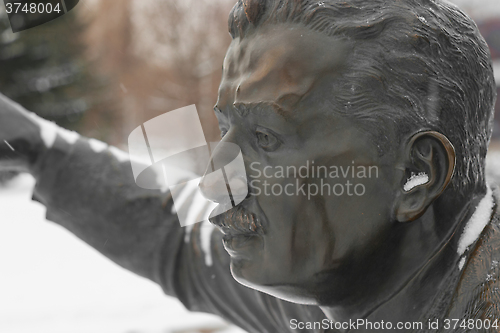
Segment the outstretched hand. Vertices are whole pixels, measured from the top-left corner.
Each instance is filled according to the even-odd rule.
[[[40,127],[33,116],[21,106],[0,93],[0,170],[11,170],[16,171],[29,172],[40,153],[45,148],[42,140]]]

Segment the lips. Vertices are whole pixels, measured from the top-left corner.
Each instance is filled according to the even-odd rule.
[[[241,236],[264,235],[264,230],[261,219],[259,219],[256,215],[245,208],[242,203],[232,208],[221,214],[217,213],[227,209],[227,205],[221,204],[211,213],[210,222],[219,228],[225,235],[232,236]]]

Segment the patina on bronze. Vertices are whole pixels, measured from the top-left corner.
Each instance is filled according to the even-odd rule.
[[[365,190],[362,195],[312,195],[265,195],[249,182],[249,195],[239,206],[210,221],[219,228],[205,237],[200,224],[188,231],[179,226],[173,213],[170,194],[139,189],[134,183],[129,164],[118,159],[112,151],[95,152],[85,137],[73,141],[58,133],[50,145],[44,144],[39,133],[40,122],[6,99],[0,98],[0,167],[30,171],[37,179],[34,198],[47,206],[47,218],[63,226],[120,265],[159,284],[167,294],[178,297],[188,309],[217,314],[250,332],[319,332],[352,331],[351,327],[296,326],[292,323],[345,323],[356,319],[392,323],[394,332],[463,332],[462,327],[446,328],[445,319],[491,321],[500,318],[500,233],[498,197],[485,183],[484,163],[490,137],[495,88],[489,52],[474,23],[452,4],[431,0],[346,0],[239,0],[229,16],[229,29],[233,39],[225,60],[216,111],[224,141],[240,146],[250,181],[266,181],[277,188],[297,185],[334,185],[339,179],[294,176],[280,177],[271,171],[284,168],[348,166],[375,167],[376,177],[361,177]],[[222,186],[202,182],[200,186],[207,197],[220,203]],[[422,322],[421,328],[394,328],[397,323]],[[497,326],[482,330],[476,326],[469,331],[499,332]],[[346,172],[343,180],[354,181],[358,174]],[[373,330],[360,326],[358,332]],[[428,325],[438,320],[438,328]]]

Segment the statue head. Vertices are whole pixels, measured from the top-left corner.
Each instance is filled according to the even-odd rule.
[[[380,0],[240,0],[229,14],[229,30],[233,40],[225,58],[218,100],[215,109],[224,141],[237,143],[242,151],[248,176],[249,195],[239,206],[211,220],[224,232],[224,244],[230,255],[232,275],[241,283],[281,298],[306,304],[334,305],[353,304],[367,295],[395,288],[433,256],[456,225],[461,213],[457,206],[466,207],[472,198],[486,191],[484,162],[491,131],[495,86],[489,51],[475,24],[456,7],[446,2],[427,0],[384,1]],[[218,196],[211,186],[201,183],[204,194],[217,201]]]

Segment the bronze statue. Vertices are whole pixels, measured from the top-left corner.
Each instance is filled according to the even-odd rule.
[[[47,218],[62,225],[120,265],[160,284],[166,293],[180,299],[188,309],[217,314],[250,332],[360,332],[383,331],[410,332],[500,332],[500,230],[497,193],[485,183],[484,162],[491,133],[495,88],[489,51],[475,24],[452,4],[435,0],[321,0],[240,0],[229,15],[229,29],[233,40],[226,56],[216,111],[224,142],[233,142],[241,148],[250,182],[248,197],[238,206],[210,221],[219,228],[214,230],[198,225],[191,229],[181,228],[170,211],[172,204],[170,194],[139,189],[134,183],[129,164],[112,148],[96,151],[94,142],[52,127],[3,97],[0,106],[0,143],[2,167],[27,170],[37,177],[34,198],[47,206]],[[200,186],[207,197],[223,206],[218,185],[203,181]],[[298,169],[313,171],[304,177]],[[342,194],[334,188],[342,184]]]

